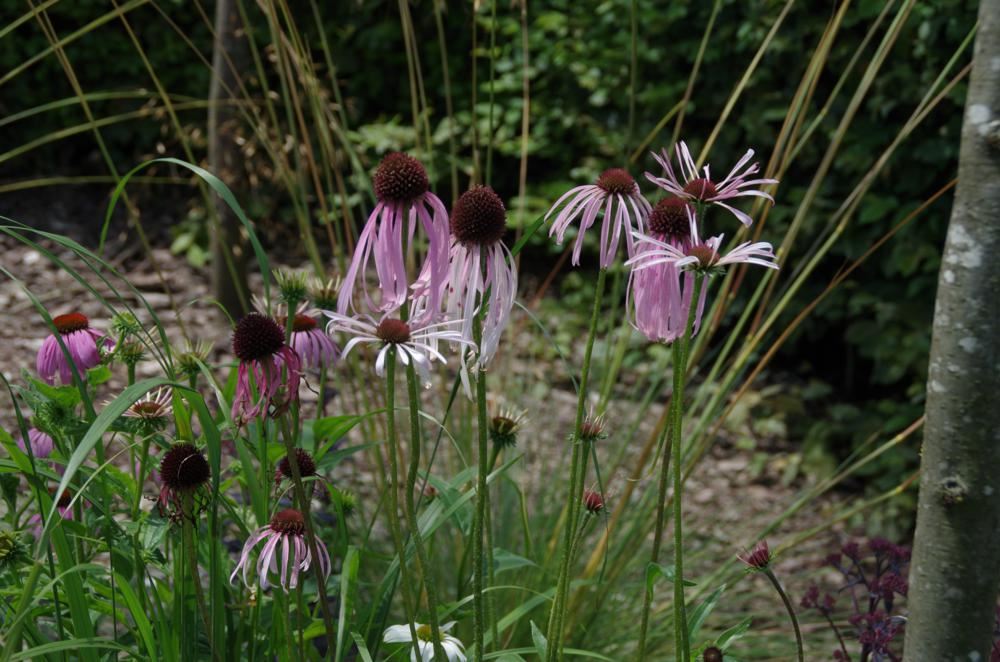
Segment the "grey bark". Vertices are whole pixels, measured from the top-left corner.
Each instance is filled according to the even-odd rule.
[[[958,183],[939,276],[927,389],[926,415],[917,524],[910,575],[909,614],[905,640],[906,662],[989,661],[1000,575],[1000,19],[1000,0],[982,0],[961,140]]]
[[[240,115],[233,103],[221,103],[239,95],[239,72],[245,70],[249,62],[249,54],[246,40],[241,37],[242,21],[234,0],[216,0],[215,35],[213,54],[213,73],[210,85],[208,126],[209,170],[223,181],[240,198],[239,192],[245,179],[242,153],[236,141]],[[217,195],[214,199],[215,221],[211,225],[212,283],[215,296],[231,315],[238,316],[248,311],[247,252],[246,240],[238,218]]]

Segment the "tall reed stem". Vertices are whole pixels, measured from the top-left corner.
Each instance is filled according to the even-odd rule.
[[[415,510],[414,496],[419,468],[422,438],[419,417],[419,391],[415,369],[411,360],[407,367],[406,375],[407,379],[411,433],[410,462],[404,497],[404,511],[416,551],[418,566],[417,570],[423,582],[427,597],[429,619],[432,635],[435,659],[448,660],[447,655],[441,643],[439,620],[437,611],[438,601],[436,586],[433,579],[429,574],[431,570]]]
[[[606,282],[606,269],[600,269],[596,284],[592,312],[579,385],[578,402],[573,435],[570,441],[573,448],[569,489],[567,497],[567,515],[562,554],[554,599],[547,632],[548,646],[547,659],[552,662],[562,657],[562,629],[565,613],[574,542],[583,487],[586,474],[587,455],[581,441],[581,434],[587,400],[587,393],[593,346],[595,341],[601,305]]]

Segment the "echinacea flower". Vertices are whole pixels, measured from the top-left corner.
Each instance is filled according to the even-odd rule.
[[[187,442],[179,442],[171,446],[164,454],[160,463],[159,472],[162,485],[158,501],[161,508],[172,507],[173,510],[189,516],[193,513],[184,513],[183,501],[208,482],[211,476],[210,466],[204,455],[194,444]]]
[[[396,317],[386,316],[378,322],[368,315],[352,317],[328,311],[326,315],[330,318],[327,328],[328,333],[342,332],[351,337],[343,348],[343,356],[347,356],[352,349],[363,343],[381,345],[375,364],[376,374],[384,376],[387,355],[390,347],[396,347],[396,357],[404,366],[412,363],[424,384],[430,384],[430,365],[436,360],[446,364],[446,358],[437,348],[439,342],[443,342],[475,346],[471,341],[466,341],[456,327],[460,322],[450,321],[429,324],[422,322],[405,322]]]
[[[599,492],[592,490],[585,490],[583,497],[583,504],[588,513],[593,514],[598,514],[604,509],[605,505],[603,496]]]
[[[28,446],[26,446],[23,438],[19,435],[16,442],[21,451],[27,453],[29,447],[34,458],[39,459],[47,458],[52,452],[54,444],[52,437],[44,432],[35,428],[28,428]]]
[[[319,326],[316,318],[308,314],[296,313],[292,322],[292,332],[290,338],[290,345],[300,357],[304,368],[315,368],[322,369],[333,364],[339,356],[339,349],[331,338]],[[283,328],[288,321],[284,318],[279,317],[277,321]]]
[[[440,643],[446,655],[446,660],[435,660],[433,635],[431,625],[414,623],[417,637],[417,647],[419,651],[419,658],[416,650],[411,650],[410,657],[411,662],[466,662],[467,658],[464,652],[464,645],[455,637],[445,633],[455,625],[454,621],[441,625],[441,639]],[[413,644],[413,640],[409,625],[392,625],[385,630],[383,637],[384,643],[398,643]]]
[[[103,332],[90,328],[88,318],[81,313],[69,313],[53,317],[52,322],[63,342],[71,360],[81,378],[86,380],[86,371],[100,363],[101,359],[99,348],[99,342],[109,348],[113,343],[112,339],[104,337]],[[44,341],[38,352],[36,362],[37,373],[49,384],[54,384],[57,372],[62,384],[71,384],[73,375],[71,364],[64,353],[56,335],[50,335]]]
[[[427,300],[421,310],[433,317],[438,313],[443,295],[448,266],[448,216],[442,201],[429,190],[429,178],[423,165],[416,159],[402,153],[390,153],[380,163],[373,178],[374,191],[378,202],[359,236],[354,254],[339,293],[337,312],[344,316],[351,309],[358,312],[354,306],[355,284],[361,278],[363,298],[368,310],[384,313],[399,308],[411,293],[414,298],[423,298]],[[418,221],[428,239],[428,250],[417,278],[411,285],[407,277],[404,252],[404,233],[406,246],[413,246]],[[367,282],[367,272],[372,261],[379,280],[380,299],[377,305],[372,299]]]
[[[754,150],[749,149],[737,163],[725,178],[720,181],[713,181],[710,174],[710,168],[707,164],[700,173],[685,143],[681,141],[675,147],[680,177],[674,172],[669,153],[665,148],[660,155],[653,154],[654,159],[660,164],[664,171],[664,176],[658,177],[646,172],[647,179],[665,190],[673,196],[706,204],[716,205],[729,211],[746,226],[752,225],[752,220],[749,215],[731,206],[727,202],[739,197],[760,197],[773,202],[773,196],[755,187],[777,184],[779,180],[767,178],[749,179],[759,171],[759,163],[748,164],[754,155]]]
[[[662,241],[650,236],[636,235],[637,244],[645,244],[645,248],[637,248],[637,256],[626,263],[632,265],[635,270],[647,269],[664,264],[672,264],[678,269],[695,271],[705,273],[714,273],[729,265],[744,263],[778,269],[771,244],[767,242],[744,242],[724,255],[720,255],[719,251],[724,235],[721,234],[703,241],[699,237],[697,223],[693,212],[688,207],[686,211],[689,221],[689,239],[679,245],[674,242]]]
[[[509,320],[517,289],[517,274],[513,264],[513,257],[502,241],[506,228],[506,209],[500,197],[489,186],[476,186],[460,196],[453,209],[450,221],[451,232],[454,239],[451,250],[451,266],[448,281],[447,315],[452,319],[462,319],[462,337],[469,342],[473,341],[473,321],[482,306],[486,307],[482,320],[482,337],[478,349],[477,363],[481,369],[490,361],[498,349],[500,337]]]
[[[765,540],[759,540],[751,550],[748,550],[741,554],[737,555],[738,559],[748,566],[752,570],[766,570],[770,565],[772,559],[768,544]]]
[[[169,388],[161,387],[155,391],[151,391],[135,402],[124,412],[124,416],[149,421],[164,421],[172,414],[172,396]]]
[[[244,584],[249,588],[251,584],[249,575],[252,565],[249,557],[260,541],[265,541],[256,564],[256,572],[261,588],[266,590],[271,582],[271,573],[277,575],[277,585],[287,591],[297,587],[300,572],[308,571],[313,560],[306,538],[305,520],[301,513],[294,509],[285,509],[275,514],[268,525],[257,530],[248,538],[243,548],[239,561],[230,578],[231,583],[242,568]],[[323,541],[316,537],[317,559],[324,578],[329,577],[331,569],[330,557]]]
[[[232,337],[233,353],[240,359],[236,392],[232,405],[231,418],[240,422],[265,414],[269,405],[278,395],[284,386],[287,391],[287,402],[297,399],[301,368],[301,360],[296,351],[285,344],[283,329],[271,318],[258,313],[249,313],[238,322]]]
[[[55,505],[58,513],[61,519],[70,521],[74,520],[74,516],[72,506],[74,493],[68,489],[63,491]],[[32,533],[33,537],[37,540],[42,536],[44,521],[41,514],[35,513],[26,522],[28,530]],[[54,488],[49,490],[50,496],[54,496],[55,492]]]
[[[490,419],[488,431],[491,440],[498,451],[516,446],[518,434],[527,420],[525,412],[501,406]]]
[[[605,269],[612,265],[616,255],[621,236],[625,236],[627,246],[631,254],[633,230],[644,231],[644,220],[651,210],[650,203],[643,197],[635,180],[625,169],[613,168],[603,172],[594,183],[573,188],[558,199],[546,215],[546,221],[565,200],[565,205],[555,218],[549,236],[555,235],[558,243],[562,244],[567,229],[577,217],[582,217],[571,260],[573,266],[578,266],[585,233],[595,222],[598,214],[603,210],[600,244],[600,268]]]
[[[683,274],[674,263],[667,261],[648,264],[655,246],[640,240],[633,243],[633,252],[626,264],[630,266],[642,264],[643,268],[634,266],[630,274],[627,290],[626,306],[632,325],[653,342],[672,343],[684,333],[694,289],[694,274]],[[648,230],[650,236],[681,251],[687,250],[692,244],[692,205],[682,198],[672,196],[660,200],[649,215]],[[700,325],[707,289],[703,288],[697,306],[693,329],[696,333]],[[644,235],[636,235],[637,240]]]

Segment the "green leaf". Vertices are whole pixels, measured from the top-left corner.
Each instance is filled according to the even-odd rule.
[[[29,384],[29,390],[42,396],[47,399],[52,401],[61,406],[69,408],[74,407],[80,402],[81,396],[78,388],[72,385],[56,386],[50,385],[30,375],[27,371],[23,371],[22,376]]]
[[[90,385],[95,386],[103,384],[109,381],[112,377],[112,372],[108,366],[104,364],[101,364],[87,370],[87,380]]]
[[[358,632],[352,632],[352,636],[358,648],[359,655],[364,662],[373,662],[364,639]]]
[[[530,623],[532,639],[540,659],[545,659],[547,656],[547,639],[532,619]]]
[[[646,573],[646,583],[647,591],[652,592],[652,589],[659,577],[665,577],[670,583],[674,583],[675,576],[673,567],[650,562],[647,566]],[[696,583],[685,579],[682,583],[686,586],[695,586]]]
[[[744,636],[748,631],[752,622],[752,617],[748,616],[739,623],[721,634],[715,641],[715,645],[724,649],[733,642]]]
[[[494,569],[495,574],[499,574],[505,571],[527,566],[538,566],[535,562],[531,560],[500,548],[495,548],[493,553]]]
[[[718,602],[726,588],[725,583],[710,595],[705,601],[701,603],[691,611],[688,617],[689,640],[694,640],[708,615],[714,608]]]
[[[353,545],[349,547],[342,566],[340,593],[339,600],[340,604],[336,645],[335,662],[341,662],[345,648],[344,644],[346,639],[347,629],[352,608],[360,561],[360,557],[357,548]]]

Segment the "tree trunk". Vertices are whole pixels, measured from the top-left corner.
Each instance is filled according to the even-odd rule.
[[[939,277],[929,369],[918,515],[910,577],[909,616],[905,640],[906,662],[989,661],[1000,575],[1000,285],[1000,37],[1000,0],[982,0],[961,142],[958,184]]]
[[[245,70],[249,59],[246,41],[239,34],[242,27],[241,17],[233,0],[216,0],[215,33],[208,124],[209,170],[218,177],[240,197],[238,193],[245,178],[242,154],[236,140],[240,114],[232,103],[222,103],[239,97],[239,72]],[[222,199],[215,196],[215,222],[211,224],[212,260],[212,285],[216,298],[231,315],[237,317],[248,311],[247,256],[246,240],[239,221]]]

